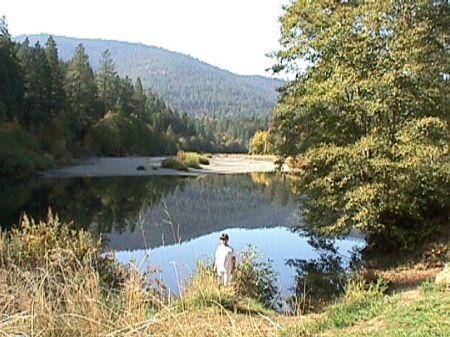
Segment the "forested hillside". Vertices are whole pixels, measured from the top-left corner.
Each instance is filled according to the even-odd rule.
[[[36,41],[33,45],[27,38],[20,43],[12,41],[4,16],[0,21],[0,175],[21,175],[48,167],[54,163],[64,163],[75,157],[90,155],[116,156],[173,154],[178,150],[215,151],[245,151],[244,143],[223,132],[228,125],[226,120],[212,121],[206,129],[207,120],[190,117],[169,106],[158,93],[145,89],[139,76],[134,80],[127,76],[121,77],[117,72],[115,62],[109,50],[104,50],[96,72],[92,69],[90,59],[83,44],[78,44],[68,61],[61,60],[57,43],[51,36],[43,43]]]
[[[99,69],[102,59],[102,52],[108,48],[115,62],[118,74],[122,76],[128,76],[133,80],[141,78],[144,88],[150,88],[160,94],[170,106],[190,115],[203,116],[237,117],[266,116],[270,113],[277,100],[277,93],[276,89],[282,85],[282,81],[258,76],[240,76],[205,63],[189,56],[156,47],[133,43],[95,39],[82,39],[54,36],[55,41],[58,45],[60,54],[63,60],[68,61],[72,56],[77,46],[82,43],[94,70]],[[31,46],[37,41],[43,46],[50,35],[28,35]],[[20,42],[24,40],[25,36],[19,36],[15,39]]]

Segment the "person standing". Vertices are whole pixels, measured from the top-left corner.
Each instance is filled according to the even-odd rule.
[[[231,283],[233,275],[236,269],[236,256],[233,248],[229,244],[229,236],[224,232],[220,237],[220,243],[216,250],[215,255],[215,269],[217,272],[219,283],[221,285],[227,286]]]

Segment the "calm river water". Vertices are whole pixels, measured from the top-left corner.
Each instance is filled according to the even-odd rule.
[[[299,197],[291,192],[291,182],[282,176],[271,174],[245,174],[241,175],[210,175],[202,177],[166,177],[72,178],[37,179],[32,181],[17,183],[0,182],[0,224],[6,228],[16,223],[23,211],[36,218],[44,218],[49,206],[64,220],[74,220],[77,227],[88,229],[95,235],[102,235],[106,241],[108,250],[115,251],[119,260],[125,263],[133,261],[142,268],[152,264],[158,266],[162,272],[157,276],[176,294],[195,269],[196,260],[212,258],[220,233],[227,232],[230,237],[230,244],[239,252],[251,244],[262,254],[264,259],[271,259],[278,276],[278,285],[285,295],[303,289],[307,278],[310,285],[317,283],[317,292],[332,292],[340,287],[338,279],[334,276],[346,270],[355,250],[364,246],[364,241],[357,237],[351,237],[331,243],[324,244],[300,234],[302,221],[299,215],[300,204]]]

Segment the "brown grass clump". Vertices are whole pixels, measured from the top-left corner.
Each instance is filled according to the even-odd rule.
[[[413,288],[418,286],[424,282],[433,280],[442,268],[430,268],[426,269],[416,268],[397,268],[389,270],[376,272],[378,276],[386,281],[389,285],[391,290],[404,289],[408,289]]]
[[[158,305],[160,300],[154,291],[148,290],[140,273],[115,265],[110,258],[102,255],[99,242],[93,240],[87,232],[70,230],[68,226],[60,223],[58,218],[49,213],[47,222],[36,223],[24,216],[20,227],[0,237],[0,335],[23,334],[27,336],[61,337],[88,336],[142,336],[152,321],[149,315],[149,309]],[[105,270],[114,271],[115,282],[109,282],[111,275],[104,275]]]
[[[188,284],[177,304],[169,310],[162,310],[161,315],[161,320],[150,328],[155,335],[169,337],[188,336],[216,337],[229,336],[250,337],[277,336],[282,326],[278,321],[282,316],[271,310],[267,309],[256,301],[238,295],[236,285],[228,287],[219,286],[217,278],[213,270],[207,265],[200,263],[197,271]]]
[[[156,336],[167,337],[230,337],[274,337],[279,336],[281,326],[278,322],[278,317],[261,316],[229,312],[218,308],[211,308],[207,310],[185,310],[175,314],[167,315],[148,330]]]

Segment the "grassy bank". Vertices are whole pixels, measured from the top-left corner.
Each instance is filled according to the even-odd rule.
[[[306,316],[290,327],[284,332],[283,336],[299,337],[304,336],[377,336],[381,337],[412,336],[428,337],[437,336],[448,336],[450,332],[450,322],[447,317],[450,309],[450,294],[442,288],[436,286],[432,283],[425,283],[419,288],[386,296],[377,285],[368,286],[363,283],[354,283],[349,285],[346,294],[335,304],[326,308],[323,313],[315,317],[310,318]]]
[[[134,268],[119,265],[112,256],[103,254],[101,244],[84,231],[73,231],[51,214],[46,222],[35,223],[25,218],[20,227],[0,236],[0,335],[25,334],[29,336],[71,336],[203,336],[275,336],[279,337],[326,336],[442,336],[450,335],[450,322],[447,315],[450,310],[450,293],[428,281],[407,292],[388,293],[385,280],[372,283],[359,279],[348,284],[344,295],[318,314],[292,316],[282,315],[271,309],[270,305],[274,300],[271,284],[272,276],[269,266],[259,263],[255,252],[249,252],[244,258],[238,273],[235,288],[218,288],[214,274],[207,265],[201,264],[180,298],[169,297],[165,286],[156,281],[151,270],[144,275]]]

